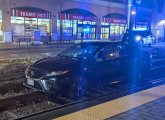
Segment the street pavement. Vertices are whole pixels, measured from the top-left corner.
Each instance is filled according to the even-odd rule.
[[[19,58],[32,57],[42,56],[43,57],[54,56],[58,54],[60,52],[64,50],[64,48],[60,48],[62,49],[41,49],[43,50],[39,49],[24,50],[10,51],[0,51],[0,60],[5,59]]]
[[[24,45],[20,46],[12,44],[10,44],[0,43],[0,60],[5,59],[19,58],[34,57],[38,57],[36,56],[42,57],[55,56],[60,52],[71,46],[73,44],[69,45],[53,45],[49,46],[44,45],[34,46],[28,46]]]
[[[28,46],[25,44],[24,44],[20,46],[16,45],[17,44],[5,43],[0,43],[0,60],[4,59],[21,58],[30,57],[34,57],[38,56],[40,57],[55,56],[60,52],[69,47],[73,45],[74,44],[64,44],[58,45],[60,44],[54,45],[44,45],[32,46]],[[152,46],[154,47],[161,48],[161,49],[165,49],[165,42],[159,42],[161,43],[156,43]]]

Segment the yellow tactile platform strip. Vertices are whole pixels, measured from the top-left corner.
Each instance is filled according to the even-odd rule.
[[[142,105],[160,98],[164,96],[165,96],[165,85],[161,85],[161,86],[156,87],[139,92],[135,93],[136,94],[127,95],[127,96],[116,99],[109,102],[108,102],[91,107],[77,112],[54,119],[56,120],[101,120],[109,118],[121,113],[125,112],[129,110],[137,107]]]

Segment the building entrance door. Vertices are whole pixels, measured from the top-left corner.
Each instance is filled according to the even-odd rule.
[[[96,27],[94,26],[90,26],[92,25],[88,26],[90,25],[78,25],[78,31],[77,29],[78,33],[77,31],[78,34],[78,38],[80,41],[82,32],[84,35],[83,39],[85,40],[89,40],[97,38],[96,37]]]

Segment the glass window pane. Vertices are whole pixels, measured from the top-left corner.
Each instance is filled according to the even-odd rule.
[[[11,17],[11,27],[12,33],[13,35],[17,35],[20,36],[25,35],[24,28],[24,18],[22,17]]]
[[[40,30],[41,34],[41,36],[46,36],[50,34],[50,20],[48,19],[38,19],[38,29]]]

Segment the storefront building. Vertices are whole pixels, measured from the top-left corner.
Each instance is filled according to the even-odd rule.
[[[50,34],[50,28],[51,14],[48,12],[38,9],[30,8],[14,8],[16,9],[11,9],[11,26],[12,36],[33,36],[33,32],[36,30],[39,30],[41,36],[46,36]],[[33,9],[33,11],[31,10]]]
[[[2,10],[0,10],[0,41],[2,41],[3,37],[2,24]]]
[[[132,22],[133,30],[151,30],[151,17],[152,13],[151,10],[148,10],[148,11],[141,8],[141,9],[137,7],[136,9],[134,8],[136,12],[136,14],[133,14],[132,17]]]
[[[57,30],[58,38],[60,35],[60,15],[61,15],[62,22],[63,28],[63,38],[64,40],[71,39],[80,40],[83,33],[83,39],[87,40],[96,39],[96,25],[98,18],[93,14],[87,11],[79,9],[72,9],[64,11],[61,13],[63,14],[58,14],[57,25]]]
[[[125,16],[121,14],[116,13],[112,13],[112,14],[107,15],[103,17],[101,24],[101,39],[116,41],[117,40],[121,40],[122,37],[127,28],[127,21],[126,16]]]
[[[2,10],[0,10],[0,41],[7,42],[12,42],[13,40],[12,38],[16,36],[19,37],[33,37],[34,31],[40,31],[40,36],[48,36],[53,40],[60,40],[60,34],[63,40],[82,40],[82,36],[84,40],[112,40],[112,41],[116,40],[120,40],[123,34],[127,28],[127,5],[118,3],[104,1],[98,0],[85,1],[77,0],[51,0],[48,2],[44,0],[5,0],[5,3]],[[139,21],[136,18],[136,25],[134,25],[135,30],[140,27],[150,29],[150,21],[146,26],[146,21]],[[12,1],[16,4],[8,4]]]

